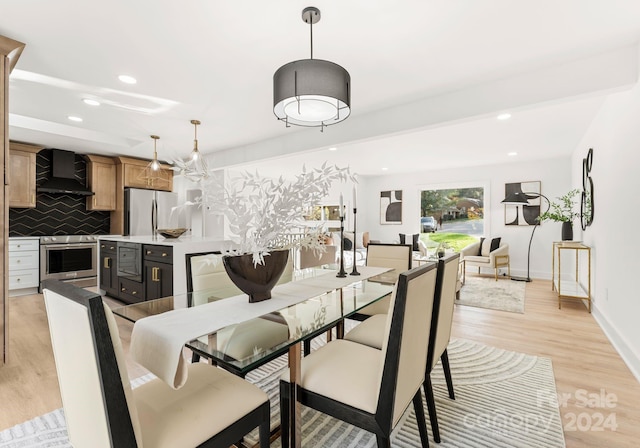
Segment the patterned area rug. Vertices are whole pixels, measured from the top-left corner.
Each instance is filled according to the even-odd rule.
[[[456,301],[457,304],[503,311],[507,311],[517,313],[524,313],[525,305],[525,282],[512,281],[508,279],[499,278],[497,282],[493,277],[479,277],[471,275],[466,275],[466,280],[460,291],[460,299]]]
[[[444,448],[514,448],[565,448],[563,432],[556,396],[556,389],[550,359],[506,351],[465,340],[453,340],[448,348],[456,396],[456,400],[449,400],[441,367],[437,365],[432,375],[442,442],[436,446],[430,435],[430,445]],[[364,431],[307,408],[303,408],[303,445],[307,447],[376,447],[375,437]],[[63,411],[58,409],[0,433],[0,448],[45,447],[71,447],[67,437]],[[249,375],[247,379],[256,384],[269,394],[272,404],[271,425],[276,425],[279,420],[278,409],[278,380],[281,372],[286,366],[286,357],[281,357]],[[411,407],[396,430],[392,443],[394,447],[421,447],[414,414]],[[134,387],[149,380],[152,376],[148,375],[133,381]],[[270,446],[281,447],[279,438]]]

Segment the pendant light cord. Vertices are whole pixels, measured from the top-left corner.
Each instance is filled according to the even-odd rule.
[[[311,17],[310,22],[310,48],[311,58],[309,59],[313,59],[313,20]]]

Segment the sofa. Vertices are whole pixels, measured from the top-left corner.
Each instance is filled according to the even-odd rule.
[[[331,232],[331,241],[326,244],[336,245],[335,263],[340,263],[340,244],[342,243],[344,247],[344,262],[345,266],[353,266],[354,248],[354,236],[353,232],[344,231],[344,239],[349,241],[340,241],[340,232]],[[368,231],[364,232],[357,232],[355,239],[355,249],[356,265],[359,266],[365,265],[367,253],[367,247],[370,241]]]

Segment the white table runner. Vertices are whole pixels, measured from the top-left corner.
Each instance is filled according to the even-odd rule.
[[[323,275],[278,285],[272,291],[272,299],[250,304],[247,295],[243,294],[191,308],[178,309],[138,320],[134,326],[131,338],[130,352],[133,359],[175,389],[180,388],[187,381],[187,365],[182,354],[183,345],[201,336],[216,332],[224,327],[253,319],[304,301],[321,294],[341,288],[362,280],[381,274],[391,269],[387,268],[361,266],[357,268],[362,275],[338,278],[335,271],[330,271]]]

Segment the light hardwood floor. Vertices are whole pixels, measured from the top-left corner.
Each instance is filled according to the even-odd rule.
[[[509,350],[552,358],[558,394],[563,398],[560,411],[563,422],[567,447],[606,447],[610,448],[637,447],[640,434],[640,385],[608,341],[600,328],[581,302],[563,301],[562,310],[558,310],[557,299],[550,289],[550,282],[538,280],[526,285],[526,312],[519,314],[459,306],[455,310],[453,336],[468,339]],[[54,362],[52,355],[42,296],[34,295],[10,299],[11,339],[11,359],[9,365],[0,369],[0,430],[61,407]],[[132,324],[118,318],[125,349],[127,351]],[[147,372],[128,359],[129,374],[133,379]],[[592,399],[603,394],[616,398],[607,408]],[[597,424],[600,420],[599,414],[617,424],[615,431]],[[592,407],[580,407],[585,401],[584,397],[591,398]],[[574,426],[572,414],[576,418]]]

